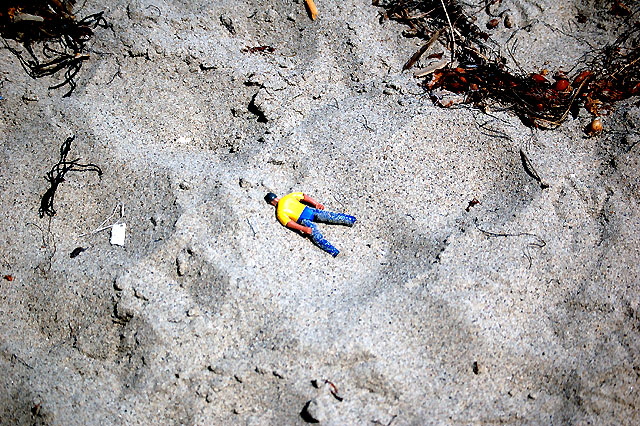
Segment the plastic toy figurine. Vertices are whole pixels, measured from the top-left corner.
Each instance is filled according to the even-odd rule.
[[[278,221],[285,226],[309,236],[313,243],[334,257],[338,255],[339,251],[324,238],[313,221],[351,226],[356,222],[356,218],[347,214],[331,212],[324,210],[324,206],[312,198],[300,192],[295,192],[279,198],[273,193],[268,193],[265,197],[266,202],[276,207],[276,213]]]

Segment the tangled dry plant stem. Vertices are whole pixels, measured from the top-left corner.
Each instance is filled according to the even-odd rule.
[[[576,70],[571,79],[566,72],[559,71],[553,76],[555,82],[549,81],[544,73],[527,73],[514,58],[512,50],[517,42],[509,47],[510,42],[518,30],[514,32],[507,42],[506,51],[519,71],[510,70],[497,45],[487,33],[479,29],[464,12],[460,2],[454,0],[374,0],[374,4],[384,9],[381,19],[393,19],[410,27],[409,35],[420,37],[429,41],[405,64],[404,69],[408,69],[415,64],[444,27],[449,28],[451,62],[432,63],[426,69],[416,73],[416,77],[428,77],[422,83],[437,104],[446,107],[462,102],[484,109],[490,100],[508,106],[529,126],[550,129],[558,127],[572,114],[576,117],[581,106],[595,117],[607,114],[615,103],[640,94],[640,24],[633,21],[632,17],[638,15],[640,11],[634,11],[619,2],[618,8],[624,13],[625,18],[620,30],[620,35],[614,43],[593,52],[593,59],[589,62],[577,62],[571,69]],[[464,95],[461,101],[451,100],[443,102],[442,91]],[[454,42],[457,34],[458,43]]]

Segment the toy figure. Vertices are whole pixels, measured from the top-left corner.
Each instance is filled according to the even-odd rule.
[[[277,218],[281,224],[291,229],[299,231],[309,236],[314,243],[323,250],[335,257],[338,255],[339,251],[326,240],[324,238],[313,221],[335,224],[339,224],[351,226],[356,222],[356,218],[347,214],[330,212],[324,210],[324,206],[312,198],[300,192],[295,192],[279,198],[273,193],[268,193],[265,197],[266,202],[276,207],[276,212]]]

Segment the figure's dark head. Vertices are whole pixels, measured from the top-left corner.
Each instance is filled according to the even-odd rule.
[[[269,193],[268,192],[264,198],[265,200],[268,204],[272,204],[274,203],[272,202],[278,198],[276,194],[270,192]]]

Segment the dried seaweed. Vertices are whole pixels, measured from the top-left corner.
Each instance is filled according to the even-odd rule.
[[[434,101],[444,107],[454,105],[456,101],[444,101],[440,95],[443,90],[463,96],[461,102],[475,105],[482,108],[490,101],[496,101],[511,108],[528,126],[544,128],[556,128],[571,114],[575,114],[582,107],[595,116],[606,114],[615,103],[640,94],[640,25],[631,19],[639,14],[618,1],[614,2],[612,13],[619,16],[626,16],[624,24],[628,29],[613,43],[594,53],[594,58],[590,63],[576,64],[576,73],[571,77],[560,71],[551,78],[541,73],[526,74],[521,68],[517,71],[509,69],[507,62],[488,34],[475,25],[472,19],[466,16],[459,2],[454,0],[374,0],[374,5],[384,8],[382,18],[398,21],[410,27],[404,35],[418,37],[428,41],[427,45],[432,44],[442,30],[448,34],[451,60],[436,65],[416,76],[431,76],[422,83],[429,90]],[[404,67],[409,68],[426,49],[421,48]]]
[[[87,53],[87,44],[97,27],[108,27],[102,12],[96,13],[79,20],[71,13],[76,0],[16,0],[0,8],[0,34],[7,49],[15,55],[28,75],[35,79],[64,72],[64,79],[50,88],[55,89],[68,85],[70,90],[62,96],[69,97],[76,87],[74,79],[84,63],[90,57]],[[7,41],[13,40],[20,44],[24,50]]]
[[[53,204],[55,195],[59,185],[65,181],[66,174],[70,172],[97,172],[99,177],[103,174],[100,167],[94,164],[80,164],[79,159],[67,160],[67,156],[71,148],[71,144],[75,138],[73,135],[65,140],[60,149],[60,160],[51,169],[46,175],[46,179],[50,185],[49,189],[42,195],[39,212],[41,218],[45,216],[53,217],[56,213]]]

